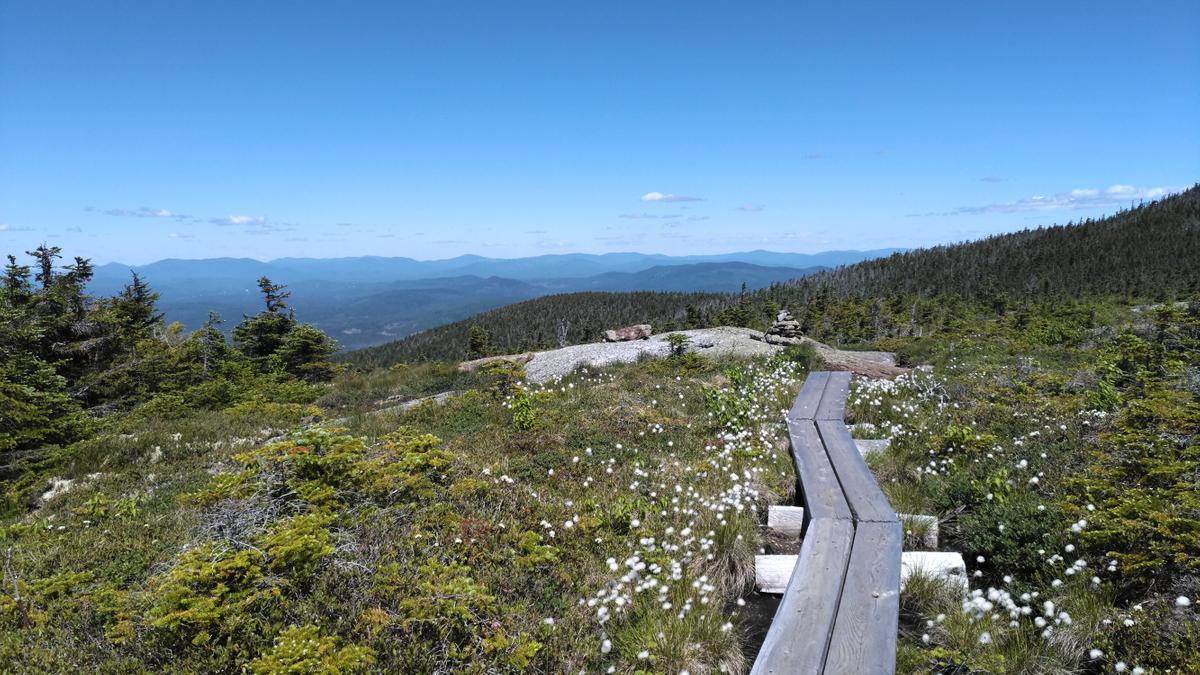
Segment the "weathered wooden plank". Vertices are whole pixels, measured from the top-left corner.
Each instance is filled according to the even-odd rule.
[[[828,380],[821,399],[817,409],[816,420],[835,420],[842,421],[845,413],[845,404],[847,400],[851,376],[850,372],[831,372],[828,376]]]
[[[840,420],[818,420],[815,424],[855,520],[863,522],[898,522],[897,517],[864,461],[848,431]]]
[[[751,675],[821,673],[826,659],[829,638],[832,633],[851,549],[854,529],[852,521],[821,518],[810,521],[793,573],[752,669]]]
[[[830,373],[821,371],[809,373],[788,415],[788,419],[794,420],[815,419]]]
[[[813,422],[808,420],[787,420],[791,441],[793,458],[799,480],[800,495],[811,519],[824,518],[851,519],[852,515],[836,473]]]
[[[864,522],[857,525],[824,673],[889,674],[894,672],[895,666],[901,568],[901,534],[899,522]]]
[[[752,675],[804,673],[894,673],[897,635],[899,592],[903,570],[947,561],[902,560],[902,525],[871,474],[843,419],[850,378],[849,373],[811,373],[787,418],[803,507],[776,507],[768,511],[768,525],[779,532],[798,530],[796,523],[808,519],[798,556],[756,556],[756,583],[763,592],[783,592],[779,607],[751,671]]]
[[[784,537],[799,538],[803,530],[805,511],[804,507],[779,505],[770,505],[768,508],[767,527],[773,534]]]

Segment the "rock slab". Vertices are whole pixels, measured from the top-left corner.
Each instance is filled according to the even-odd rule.
[[[638,324],[613,330],[605,330],[603,337],[605,342],[621,342],[637,340],[648,340],[652,334],[652,327],[648,324]]]

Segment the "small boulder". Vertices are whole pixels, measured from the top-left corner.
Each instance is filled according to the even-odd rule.
[[[637,340],[648,340],[652,334],[652,327],[648,324],[638,324],[614,330],[605,330],[603,337],[605,342],[619,342]]]

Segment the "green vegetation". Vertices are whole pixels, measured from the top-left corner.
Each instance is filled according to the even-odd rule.
[[[793,395],[804,371],[788,358],[762,364],[714,363],[683,351],[662,362],[635,364],[601,374],[582,373],[548,387],[525,386],[520,368],[501,361],[469,374],[438,362],[338,375],[326,360],[332,344],[287,311],[286,290],[263,278],[264,311],[238,324],[231,344],[222,337],[216,316],[191,336],[161,323],[149,288],[137,279],[116,299],[92,299],[51,265],[44,288],[31,288],[18,265],[4,294],[6,367],[5,393],[22,404],[5,423],[5,452],[16,461],[5,487],[8,514],[0,528],[3,577],[0,589],[0,660],[8,670],[43,672],[212,672],[501,671],[578,669],[742,671],[746,665],[737,600],[751,590],[762,506],[792,489],[774,415]],[[81,321],[96,322],[74,345],[40,338]],[[57,357],[95,348],[89,339],[112,334],[109,357]],[[461,394],[407,409],[394,405],[449,390]]]
[[[320,391],[310,384],[329,379],[335,368],[328,360],[337,345],[317,330],[296,320],[284,303],[287,291],[265,279],[260,280],[267,310],[238,324],[233,345],[216,329],[220,317],[212,316],[204,327],[185,336],[178,325],[165,325],[155,307],[156,295],[136,273],[123,291],[112,298],[89,298],[84,291],[93,270],[88,260],[76,257],[73,264],[59,269],[60,248],[43,246],[32,252],[33,269],[9,255],[0,295],[0,479],[4,479],[3,509],[10,511],[25,503],[50,475],[66,464],[94,463],[98,468],[111,459],[93,454],[105,438],[136,433],[142,423],[165,423],[201,412],[236,418],[265,414],[260,423],[267,426],[273,419],[294,417],[295,407],[315,401]]]
[[[869,462],[897,510],[938,515],[942,549],[962,551],[972,575],[972,595],[966,598],[924,578],[904,591],[900,661],[904,672],[1064,673],[1142,669],[1181,672],[1200,670],[1193,644],[1200,636],[1190,600],[1196,598],[1200,547],[1200,385],[1200,303],[1170,304],[1135,312],[1103,304],[1047,311],[1034,319],[1013,315],[992,318],[938,341],[912,341],[935,367],[934,372],[857,385],[851,397],[853,419],[874,424],[893,440],[889,449]]]
[[[224,438],[201,444],[178,439],[150,465],[115,461],[0,530],[9,559],[0,605],[0,660],[25,670],[348,672],[382,669],[393,672],[558,670],[703,671],[723,664],[731,673],[745,670],[737,599],[750,592],[762,507],[790,491],[789,466],[774,415],[795,393],[804,371],[782,358],[759,365],[680,359],[626,366],[599,374],[580,373],[550,387],[526,387],[508,373],[466,374],[425,366],[343,376],[325,387],[324,404],[347,415],[346,427],[304,424],[278,440]],[[363,390],[415,396],[447,383],[469,388],[460,396],[391,414],[364,414],[377,406]],[[106,441],[133,460],[145,443],[116,435]],[[176,422],[215,431],[205,414]]]
[[[261,278],[264,310],[239,322],[228,342],[215,315],[191,335],[162,322],[152,289],[136,275],[116,297],[87,298],[88,260],[59,267],[60,250],[43,245],[26,265],[10,256],[0,291],[0,466],[4,498],[0,534],[0,661],[5,671],[34,672],[745,672],[752,657],[743,601],[751,592],[765,504],[788,499],[796,484],[778,420],[820,354],[809,344],[754,363],[701,358],[676,334],[668,357],[527,385],[521,366],[502,360],[462,373],[456,359],[590,339],[602,328],[652,319],[660,332],[721,322],[761,327],[786,305],[813,336],[839,344],[896,351],[902,363],[933,365],[893,380],[855,381],[847,414],[892,444],[868,461],[897,512],[937,515],[941,549],[963,552],[971,575],[969,594],[919,574],[901,594],[901,672],[974,673],[1192,672],[1200,670],[1195,651],[1200,548],[1200,314],[1195,275],[1183,259],[1196,244],[1198,189],[1103,220],[901,255],[738,296],[655,294],[558,296],[487,314],[352,358],[352,364],[390,366],[368,371],[332,364],[333,342],[289,311],[287,289]],[[1071,273],[1060,272],[1040,247],[1051,247]],[[926,533],[910,522],[906,540],[915,547]]]

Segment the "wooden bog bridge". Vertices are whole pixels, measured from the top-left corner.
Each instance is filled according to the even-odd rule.
[[[786,419],[803,507],[803,520],[797,524],[802,536],[799,552],[777,610],[752,669],[752,675],[779,674],[855,674],[894,673],[895,667],[902,551],[901,523],[866,465],[843,419],[851,374],[843,372],[811,372]]]

